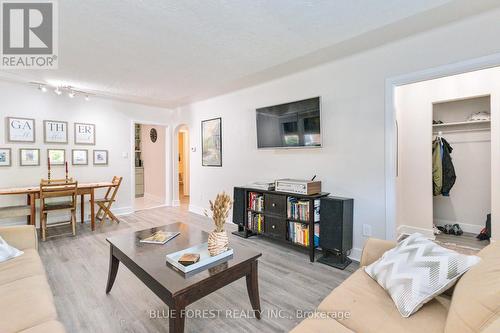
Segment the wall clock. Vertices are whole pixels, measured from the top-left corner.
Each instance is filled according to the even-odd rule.
[[[157,140],[157,132],[155,128],[152,128],[150,131],[150,138],[153,143],[155,143]]]

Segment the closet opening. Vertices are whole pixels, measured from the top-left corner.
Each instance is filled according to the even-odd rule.
[[[491,105],[490,96],[480,96],[471,98],[433,103],[432,110],[432,177],[433,181],[432,196],[434,232],[436,236],[436,240],[461,246],[477,247],[477,236],[485,226],[487,220],[491,221],[491,183]]]

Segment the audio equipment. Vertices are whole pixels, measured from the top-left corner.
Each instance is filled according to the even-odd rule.
[[[279,179],[275,181],[275,190],[277,191],[296,194],[309,195],[313,195],[321,192],[321,181],[298,180],[290,179]]]
[[[238,231],[233,233],[243,237],[244,232],[244,228],[246,221],[246,189],[239,187],[234,187],[233,198],[233,223],[238,224]]]
[[[343,270],[352,262],[347,256],[352,248],[353,238],[353,199],[329,196],[320,199],[320,235],[319,244],[323,252],[323,256],[317,261]]]

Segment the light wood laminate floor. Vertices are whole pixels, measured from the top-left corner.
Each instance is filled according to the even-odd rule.
[[[179,208],[164,207],[136,212],[131,215],[120,217],[121,224],[105,224],[92,233],[88,224],[78,226],[77,237],[57,237],[40,244],[40,252],[54,296],[59,317],[69,332],[168,332],[168,318],[150,319],[150,311],[162,315],[167,308],[146,286],[124,267],[120,266],[114,287],[109,295],[104,294],[108,270],[109,246],[105,237],[181,221],[197,226],[209,232],[212,228],[208,218],[187,212]],[[314,310],[325,297],[357,268],[357,264],[351,264],[345,272],[319,263],[310,263],[307,254],[260,238],[243,239],[230,234],[230,242],[257,249],[264,254],[259,261],[259,282],[261,306],[263,311],[261,321],[253,318],[244,278],[227,286],[190,305],[188,314],[195,317],[186,319],[186,332],[287,332],[300,322],[296,310]],[[194,311],[220,310],[220,315],[213,318],[200,318]],[[237,229],[231,225],[229,231]],[[272,318],[277,313],[280,318]]]

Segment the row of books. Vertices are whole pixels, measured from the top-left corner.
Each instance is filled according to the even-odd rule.
[[[287,213],[288,219],[291,219],[301,221],[310,221],[310,201],[302,200],[292,197],[287,197]],[[314,200],[314,222],[319,222],[319,216],[320,200]]]
[[[247,228],[255,232],[261,234],[264,230],[264,216],[261,214],[255,214],[250,211],[248,213],[248,217]]]
[[[249,195],[249,201],[248,208],[255,211],[263,211],[264,207],[264,199],[263,195],[258,193],[252,192],[250,192]]]
[[[310,238],[309,240],[310,232],[308,226],[300,223],[293,222],[289,222],[289,226],[288,230],[289,234],[288,236],[290,241],[307,247],[310,246]],[[319,246],[319,224],[315,224],[314,229],[314,246]]]

